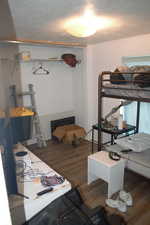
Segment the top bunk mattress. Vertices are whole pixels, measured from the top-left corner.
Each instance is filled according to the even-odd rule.
[[[136,85],[129,84],[123,85],[113,84],[109,83],[111,84],[105,84],[105,86],[103,86],[102,90],[104,94],[110,96],[110,95],[118,97],[122,96],[126,97],[130,97],[134,98],[132,97],[138,98],[149,99],[150,97],[150,87],[144,88],[137,87]]]

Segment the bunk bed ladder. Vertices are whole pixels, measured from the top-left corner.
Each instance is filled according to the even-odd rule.
[[[17,94],[16,89],[16,85],[14,85],[10,86],[11,96],[11,97],[13,101],[13,104],[16,108],[18,105],[18,98],[16,97],[30,96],[31,106],[26,108],[28,108],[31,109],[34,113],[33,119],[33,123],[35,130],[35,139],[36,137],[38,147],[46,147],[46,142],[42,133],[41,129],[39,116],[37,110],[35,99],[35,93],[33,87],[33,85],[31,84],[29,84],[28,87],[29,90],[26,92],[24,92]]]

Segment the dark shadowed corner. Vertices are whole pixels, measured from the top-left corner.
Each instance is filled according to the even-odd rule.
[[[2,158],[5,178],[7,190],[10,199],[12,194],[18,193],[16,178],[16,173],[14,160],[14,156],[12,150],[12,134],[10,124],[9,113],[9,108],[11,107],[10,88],[11,85],[16,85],[19,90],[21,89],[21,85],[20,66],[16,63],[15,56],[19,53],[19,49],[18,45],[5,43],[0,42],[0,112],[3,112],[0,118],[0,145],[3,145],[4,151],[2,154]],[[16,34],[12,16],[10,10],[7,0],[1,0],[0,3],[0,40],[5,40],[16,39]],[[20,210],[20,215],[24,216],[24,209]],[[12,219],[13,222],[13,213],[11,213]],[[22,197],[22,201],[24,200]]]

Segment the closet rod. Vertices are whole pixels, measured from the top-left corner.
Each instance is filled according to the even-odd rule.
[[[20,39],[0,39],[0,43],[4,43],[17,44],[34,44],[49,45],[59,46],[70,47],[77,47],[82,48],[87,46],[84,44],[77,43],[61,42],[50,41],[40,40],[30,40],[26,39],[28,40]]]

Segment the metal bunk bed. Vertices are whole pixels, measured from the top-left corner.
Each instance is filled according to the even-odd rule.
[[[117,80],[113,78],[114,73],[115,74],[121,74],[120,72],[116,72],[104,71],[106,72],[102,72],[99,76],[98,83],[98,138],[98,151],[101,151],[103,146],[102,141],[102,132],[105,132],[102,127],[102,117],[103,99],[104,97],[108,98],[125,99],[123,100],[136,101],[137,103],[136,128],[135,133],[138,133],[139,131],[140,108],[140,102],[146,102],[150,103],[150,87],[142,88],[138,86],[140,83],[149,82],[150,84],[150,81],[146,81],[140,80],[136,81],[132,78],[135,74],[142,75],[149,75],[150,77],[150,72],[134,72],[130,73],[126,72],[123,73],[124,76],[131,74],[132,79],[127,81],[126,79],[124,80]],[[150,149],[149,152],[145,151],[141,153],[132,153],[133,158],[131,160],[131,164],[128,168],[140,174],[150,178],[150,175],[148,175],[150,171]],[[120,151],[117,145],[115,144],[114,146],[113,144],[111,149],[116,149],[116,151]],[[123,83],[121,84],[115,84],[117,85],[111,84],[115,81],[116,82]],[[144,160],[144,164],[143,162],[142,160]],[[133,159],[136,158],[136,160]]]

